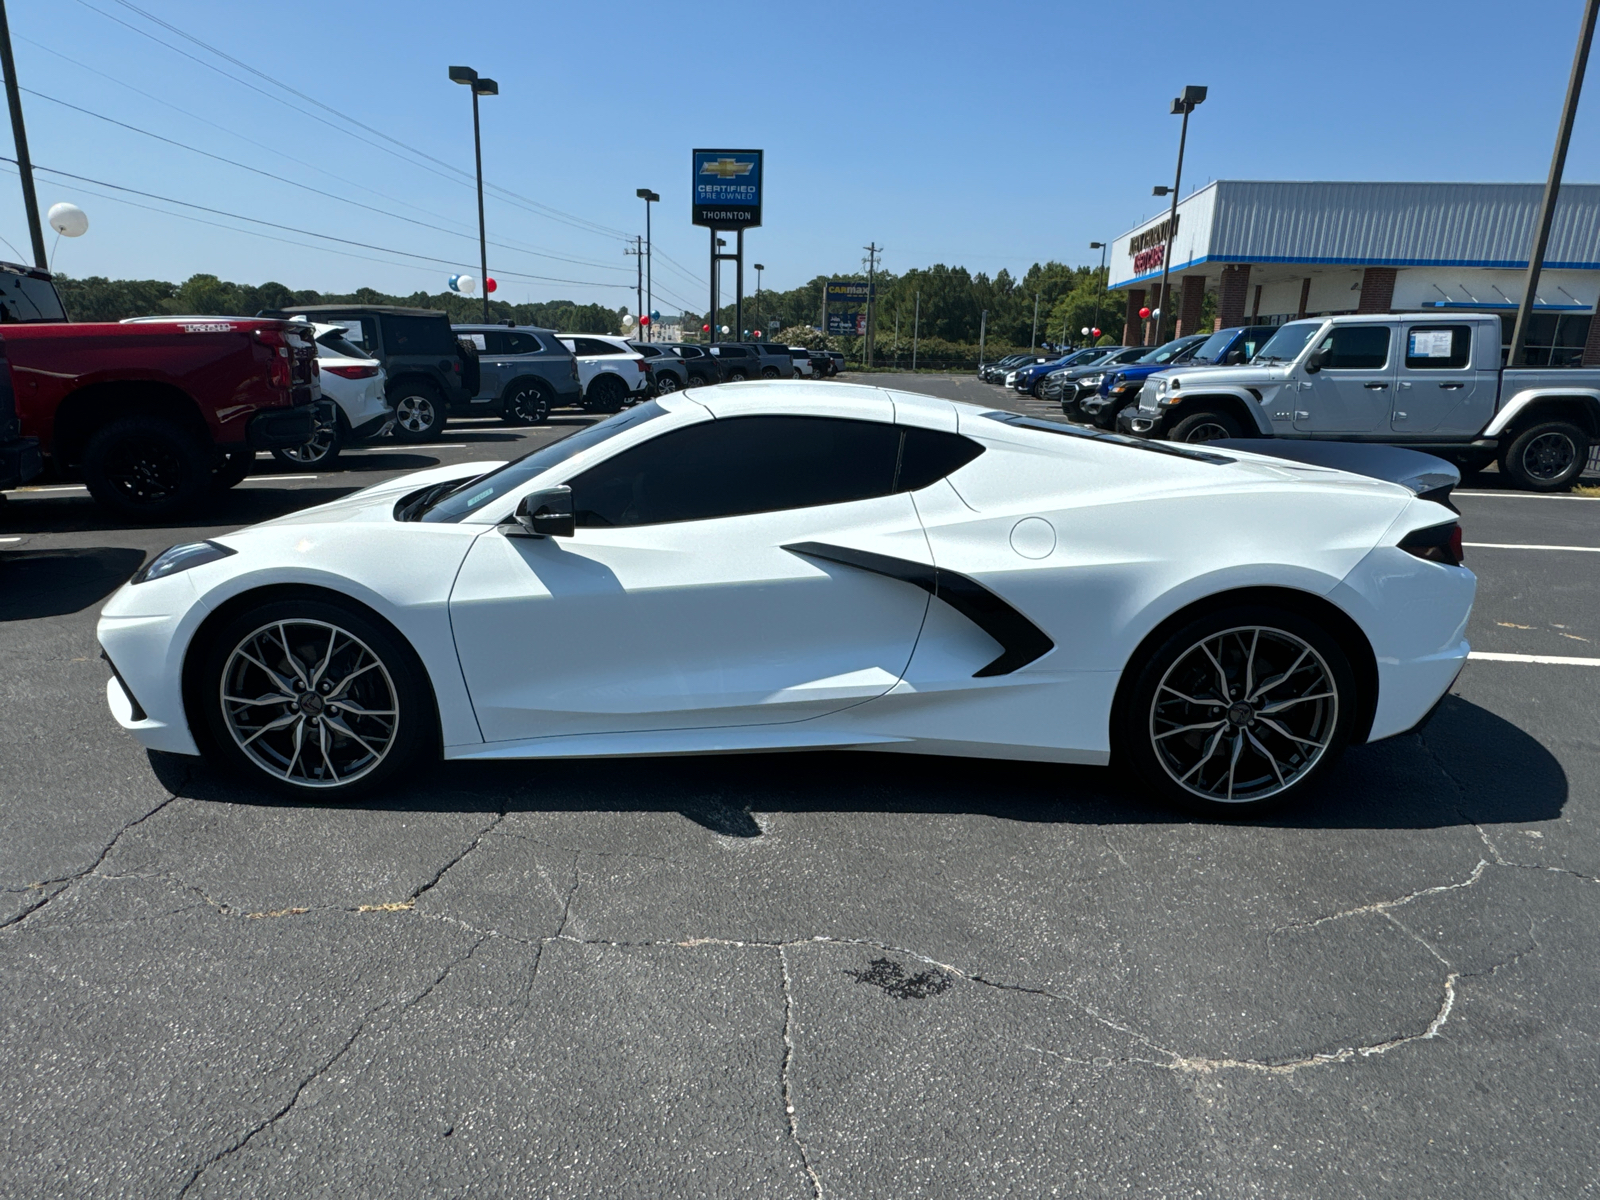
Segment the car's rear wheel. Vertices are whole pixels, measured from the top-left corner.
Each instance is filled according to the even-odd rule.
[[[193,507],[209,490],[213,477],[213,451],[196,435],[175,422],[155,417],[128,417],[106,424],[89,439],[84,451],[81,474],[90,493],[97,502],[123,519],[140,522],[167,520]]]
[[[1213,410],[1201,410],[1187,415],[1173,425],[1167,439],[1175,442],[1200,443],[1216,440],[1242,437],[1242,431],[1236,419],[1227,413]]]
[[[431,384],[421,381],[406,381],[397,386],[393,393],[395,423],[392,435],[400,442],[417,443],[434,440],[444,428],[448,414],[442,398]]]
[[[678,390],[680,385],[676,376],[667,372],[663,372],[657,377],[656,382],[657,391],[661,394],[669,394]]]
[[[353,606],[310,598],[267,602],[233,617],[208,644],[198,686],[210,743],[234,769],[259,782],[305,798],[349,795],[378,788],[437,745],[437,721],[430,690],[417,657],[393,633]]]
[[[1588,461],[1589,439],[1582,429],[1566,421],[1547,421],[1535,424],[1517,434],[1501,457],[1500,468],[1518,488],[1536,492],[1551,492],[1565,489],[1577,481]]]
[[[761,378],[766,379],[777,379],[779,375],[778,369],[771,367],[766,367],[761,370]]]
[[[325,421],[319,420],[314,429],[312,438],[300,446],[273,449],[272,456],[284,465],[306,467],[327,467],[337,460],[342,446],[342,440],[338,417],[336,415]]]
[[[537,384],[530,382],[515,384],[502,401],[502,420],[509,425],[543,424],[549,420],[551,404],[548,394]]]
[[[1132,689],[1119,703],[1114,739],[1114,760],[1130,769],[1149,790],[1169,801],[1214,815],[1243,815],[1275,807],[1303,793],[1329,768],[1348,742],[1358,706],[1354,673],[1338,641],[1315,621],[1291,610],[1265,606],[1239,606],[1205,615],[1170,634],[1132,666]]]
[[[613,375],[602,374],[591,383],[587,398],[589,408],[594,411],[609,413],[619,412],[627,395],[627,389],[620,379]]]
[[[729,382],[742,382],[747,380],[747,374],[742,370],[734,370],[729,372],[728,378]]]

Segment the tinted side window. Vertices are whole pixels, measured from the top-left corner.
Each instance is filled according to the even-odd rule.
[[[1405,364],[1408,369],[1460,369],[1466,367],[1470,361],[1471,331],[1469,326],[1414,326],[1406,331],[1406,351]]]
[[[515,332],[508,332],[502,335],[505,340],[508,353],[518,355],[540,353],[543,348],[540,340],[532,335]]]
[[[392,355],[423,355],[454,356],[459,353],[454,334],[446,317],[437,318],[383,315],[385,352]]]
[[[903,438],[895,487],[895,491],[913,491],[926,487],[959,469],[983,453],[983,446],[957,434],[912,427],[902,427]]]
[[[588,527],[648,525],[835,504],[891,494],[894,485],[901,430],[889,424],[818,417],[754,416],[716,420],[667,433],[599,464],[571,481],[577,524]]]
[[[493,355],[499,355],[508,353],[508,341],[506,335],[499,331],[484,331],[459,335],[476,345],[481,352]]]
[[[1387,326],[1334,326],[1319,348],[1327,352],[1324,369],[1370,370],[1382,368],[1386,365],[1389,351],[1390,331]]]

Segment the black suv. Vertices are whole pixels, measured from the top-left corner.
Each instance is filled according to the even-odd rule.
[[[582,395],[577,360],[553,330],[510,325],[460,324],[451,327],[457,338],[471,343],[478,355],[480,385],[470,404],[472,414],[496,414],[509,425],[545,424],[553,407],[581,405]]]
[[[645,358],[657,394],[665,394],[691,386],[687,365],[672,346],[660,343],[644,343],[630,341],[629,345]]]
[[[719,358],[712,356],[707,345],[692,343],[656,343],[659,347],[674,352],[682,362],[686,376],[685,387],[716,385],[725,381],[725,373]]]
[[[261,311],[261,317],[298,318],[346,326],[346,338],[383,365],[386,375],[386,391],[395,413],[394,437],[400,441],[423,442],[436,438],[450,414],[468,415],[480,387],[478,357],[475,346],[456,337],[446,312],[393,306],[357,305],[313,305]]]
[[[730,382],[768,378],[788,378],[793,376],[794,368],[785,346],[780,352],[763,344],[723,342],[710,346],[711,353],[719,359],[725,379]]]

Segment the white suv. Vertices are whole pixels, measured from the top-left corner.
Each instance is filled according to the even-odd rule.
[[[578,366],[583,408],[589,411],[614,412],[619,410],[631,399],[646,399],[652,391],[652,378],[644,357],[622,337],[593,334],[561,334],[560,339],[574,355]]]

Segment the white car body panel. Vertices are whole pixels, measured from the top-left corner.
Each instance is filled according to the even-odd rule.
[[[573,351],[579,370],[579,381],[583,393],[586,397],[594,380],[602,375],[614,375],[621,380],[630,394],[648,392],[650,384],[649,372],[638,368],[637,364],[645,361],[644,356],[629,346],[624,338],[607,335],[585,334],[563,334],[558,338],[569,351]],[[603,355],[577,355],[573,339],[579,337],[594,339],[615,347],[618,353]]]
[[[323,395],[337,404],[343,412],[350,427],[354,429],[393,412],[386,394],[386,373],[376,360],[365,358],[350,358],[317,341],[316,347]],[[331,367],[377,367],[375,375],[359,379],[346,378],[332,371]],[[336,324],[313,324],[314,337],[320,337],[331,331],[346,328]]]
[[[1194,601],[1243,588],[1281,588],[1326,598],[1353,620],[1372,645],[1380,682],[1371,739],[1410,729],[1438,700],[1466,659],[1465,624],[1476,582],[1469,571],[1419,559],[1394,547],[1405,532],[1454,520],[1454,514],[1391,483],[1247,455],[1224,463],[1000,422],[967,405],[860,385],[756,382],[661,398],[662,411],[508,489],[457,523],[396,522],[397,499],[440,480],[475,477],[498,463],[458,464],[395,479],[339,501],[215,539],[239,553],[154,582],[124,586],[105,607],[100,639],[149,717],[136,723],[116,684],[108,694],[116,719],[148,746],[193,754],[180,692],[183,661],[199,624],[222,604],[261,587],[291,584],[325,588],[367,604],[413,644],[434,686],[447,759],[690,753],[827,746],[1103,764],[1109,755],[1109,710],[1125,666],[1148,634]],[[958,432],[986,448],[977,458],[923,489],[840,504],[672,524],[579,528],[571,538],[508,537],[504,523],[527,493],[563,483],[624,449],[672,430],[728,417],[799,412]],[[975,581],[1049,637],[1053,647],[1004,674],[974,675],[1005,648],[952,604],[901,578],[785,550],[797,542],[817,542]]]

